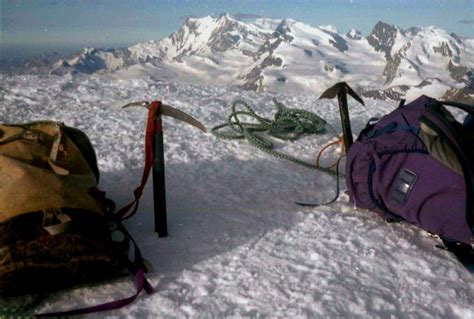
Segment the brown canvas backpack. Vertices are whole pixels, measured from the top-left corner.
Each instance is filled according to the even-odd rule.
[[[95,152],[87,136],[79,130],[57,122],[44,121],[15,125],[0,125],[0,291],[2,295],[20,294],[28,292],[43,292],[71,285],[104,279],[117,274],[123,269],[126,262],[126,241],[114,242],[106,215],[108,211],[113,210],[113,202],[107,199],[97,187],[99,175]]]

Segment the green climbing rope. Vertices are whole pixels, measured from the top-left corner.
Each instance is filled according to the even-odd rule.
[[[331,169],[307,162],[284,153],[274,150],[272,142],[263,138],[255,133],[265,132],[271,136],[279,139],[292,141],[297,139],[304,135],[315,134],[322,134],[328,132],[337,138],[338,135],[334,128],[328,124],[325,120],[316,114],[305,110],[288,108],[273,98],[273,102],[277,110],[273,120],[266,119],[258,115],[246,102],[239,100],[234,101],[232,105],[232,111],[226,123],[214,127],[211,131],[217,137],[223,139],[245,139],[252,145],[269,154],[275,157],[287,160],[304,167],[317,170],[331,175],[342,176]],[[246,116],[252,118],[255,122],[242,122],[238,116]],[[220,130],[227,127],[231,128],[226,132],[221,132]]]

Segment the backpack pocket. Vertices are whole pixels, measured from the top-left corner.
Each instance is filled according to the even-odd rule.
[[[419,151],[411,152],[400,152],[395,154],[387,153],[380,154],[378,158],[373,161],[369,170],[368,185],[369,194],[376,207],[388,216],[397,216],[408,222],[433,233],[469,244],[471,232],[466,222],[466,190],[463,176],[459,174],[432,157],[427,152]]]
[[[98,281],[114,277],[125,268],[128,246],[126,242],[116,242],[112,241],[108,227],[103,217],[94,212],[64,209],[64,213],[72,217],[73,222],[68,230],[56,235],[51,235],[42,227],[43,219],[43,212],[35,212],[21,215],[0,224],[0,295],[15,295],[34,292],[42,293],[70,286]]]

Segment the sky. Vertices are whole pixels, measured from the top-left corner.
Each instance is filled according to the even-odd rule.
[[[406,28],[413,26],[426,26],[433,25],[466,37],[474,38],[474,0],[289,0],[135,0],[1,0],[0,24],[1,60],[29,58],[55,52],[62,54],[72,53],[86,47],[116,48],[129,46],[136,43],[166,37],[179,28],[186,17],[218,16],[222,13],[229,13],[248,19],[256,17],[290,18],[316,26],[323,25],[333,25],[343,33],[354,27],[367,35],[379,20]]]

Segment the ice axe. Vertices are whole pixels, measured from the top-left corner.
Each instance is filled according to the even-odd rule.
[[[148,115],[145,139],[145,165],[143,174],[141,184],[134,192],[135,196],[135,200],[120,210],[117,214],[121,219],[126,219],[134,215],[137,211],[139,199],[142,195],[143,190],[152,167],[155,228],[155,232],[157,232],[159,237],[164,237],[168,236],[167,223],[166,198],[165,177],[165,167],[163,137],[163,132],[162,115],[168,116],[196,127],[202,131],[207,132],[206,128],[197,120],[189,115],[175,108],[157,101],[150,102],[144,101],[142,102],[133,102],[122,107],[125,108],[132,106],[142,106],[148,108]],[[133,208],[133,211],[129,212]]]
[[[363,101],[353,90],[346,82],[340,82],[327,89],[318,99],[325,99],[323,98],[332,99],[337,96],[338,100],[340,114],[343,133],[344,143],[345,148],[346,152],[353,143],[352,133],[348,108],[347,97],[347,93],[351,96],[357,101],[363,105],[365,105]]]

